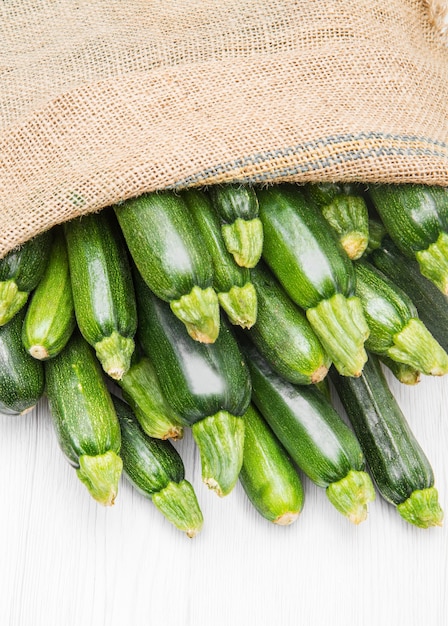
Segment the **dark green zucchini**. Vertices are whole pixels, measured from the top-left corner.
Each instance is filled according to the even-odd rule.
[[[130,252],[136,266],[147,285],[159,298],[169,303],[173,312],[186,326],[189,333],[195,340],[206,343],[213,343],[218,335],[220,318],[218,297],[212,286],[213,282],[213,263],[206,245],[184,200],[173,192],[147,193],[115,206],[115,211]]]
[[[92,497],[103,505],[113,505],[118,491],[118,485],[122,469],[122,461],[119,455],[121,442],[120,427],[111,396],[106,385],[101,368],[90,346],[76,330],[65,347],[55,358],[44,361],[46,380],[46,392],[53,421],[60,447],[69,462],[76,470],[78,477],[87,488]]]
[[[360,446],[353,433],[345,423],[322,392],[313,386],[294,385],[275,373],[253,346],[245,343],[244,348],[251,375],[253,391],[252,400],[292,459],[316,485],[324,488],[331,503],[353,523],[358,524],[367,518],[367,503],[375,498],[374,490],[369,476],[364,470],[365,460]]]
[[[267,360],[275,371],[290,381],[299,384],[317,383],[325,377],[331,362],[302,310],[297,307],[287,295],[283,288],[265,264],[261,261],[251,272],[252,281],[257,291],[258,307],[257,321],[253,327],[247,332],[247,336],[257,347],[260,352]]]
[[[279,525],[288,525],[296,521],[303,507],[304,499],[304,493],[298,473],[281,444],[256,408],[251,404],[245,414],[245,436],[243,462],[239,479],[249,499],[260,514],[269,521]]]
[[[151,357],[163,394],[185,425],[190,426],[201,455],[203,481],[220,495],[227,495],[236,484],[242,462],[244,439],[244,421],[242,417],[249,405],[251,388],[248,369],[231,329],[222,316],[220,334],[213,344],[200,343],[191,338],[183,325],[172,312],[169,305],[154,295],[137,272],[135,278],[139,320],[138,336],[145,353]]]
[[[178,452],[170,442],[150,437],[142,429],[129,405],[113,395],[113,402],[120,423],[122,440],[121,451],[121,457],[123,461],[123,473],[126,478],[141,494],[150,499],[157,508],[172,524],[192,538],[201,530],[203,523],[203,517],[193,487],[185,478],[184,464]]]
[[[433,470],[426,456],[411,430],[407,421],[388,385],[376,355],[370,354],[361,377],[355,380],[339,376],[335,371],[331,371],[332,380],[366,457],[369,469],[380,493],[385,500],[395,505],[399,513],[407,522],[423,528],[441,524],[443,516],[434,484]]]
[[[222,233],[227,249],[234,257],[237,264],[243,267],[252,268],[257,264],[261,256],[263,245],[263,229],[258,212],[258,199],[254,190],[250,185],[231,184],[214,185],[209,188],[211,198],[216,211],[222,222]]]
[[[385,226],[388,233],[400,250],[408,257],[416,259],[423,275],[433,282],[443,293],[448,295],[448,189],[438,186],[401,184],[389,185],[372,185],[369,189],[369,194],[378,213]]]
[[[410,259],[404,256],[388,236],[382,240],[381,246],[371,253],[368,260],[394,283],[406,293],[416,307],[419,317],[444,350],[448,352],[448,297],[442,293],[434,284],[421,274],[418,264],[414,259]]]
[[[298,186],[288,185],[277,186],[258,190],[260,216],[264,231],[263,257],[290,297],[296,304],[306,310],[307,317],[331,360],[343,375],[359,376],[366,358],[364,343],[369,333],[359,298],[354,295],[355,279],[353,264],[342,248],[333,231],[323,216],[311,206]]]
[[[25,312],[25,307],[6,324],[0,326],[0,412],[10,414],[20,414],[31,410],[36,404],[44,392],[44,373],[43,364],[30,356],[22,344],[22,329]]]
[[[257,314],[257,294],[251,281],[249,269],[237,265],[233,257],[226,248],[221,231],[221,225],[218,217],[212,206],[209,196],[203,191],[196,189],[186,190],[182,195],[195,220],[198,228],[206,244],[212,260],[214,272],[213,286],[218,296],[219,303],[227,315],[231,323],[248,329],[255,323]]]
[[[97,214],[90,214],[66,223],[64,227],[66,237],[72,288],[77,324],[84,338],[95,348],[96,354],[103,368],[111,378],[119,380],[128,369],[134,348],[134,339],[137,323],[135,298],[130,268],[126,248],[114,216],[113,212],[104,210]]]
[[[365,251],[369,240],[369,215],[367,205],[363,197],[358,191],[357,187],[348,185],[344,186],[334,183],[306,184],[304,190],[311,203],[316,206],[316,210],[320,210],[325,218],[336,233],[340,242],[350,259],[355,260],[361,257]]]
[[[49,256],[53,232],[50,230],[35,237],[12,251],[0,260],[0,326],[7,323],[26,303],[30,294],[36,287],[42,278]]]
[[[364,253],[364,257],[366,257],[372,253],[376,249],[381,247],[384,237],[386,237],[387,233],[386,229],[382,222],[378,219],[370,218],[369,221],[369,237],[368,244]]]
[[[369,326],[370,334],[366,342],[366,347],[372,352],[379,355],[384,355],[394,360],[408,365],[426,375],[443,375],[448,372],[448,355],[431,334],[419,318],[417,310],[410,298],[377,269],[365,260],[356,262],[355,266],[356,276],[356,293],[362,303],[366,320]]]
[[[31,297],[27,310],[23,326],[22,338],[24,346],[33,357],[42,360],[53,357],[61,351],[68,341],[76,325],[76,322],[65,239],[61,231],[57,229],[55,233],[48,262],[42,278]]]
[[[124,398],[130,405],[143,431],[152,438],[165,439],[170,438],[175,440],[183,438],[183,427],[179,417],[170,406],[163,394],[151,360],[147,356],[143,355],[131,362],[131,367],[119,382]]]

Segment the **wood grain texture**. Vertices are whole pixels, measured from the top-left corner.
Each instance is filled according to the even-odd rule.
[[[378,498],[371,506],[368,520],[358,527],[351,526],[329,503],[323,490],[304,480],[306,502],[299,520],[290,527],[275,527],[260,517],[251,506],[240,485],[225,499],[220,499],[201,484],[199,458],[189,432],[177,446],[185,462],[187,477],[195,487],[205,520],[202,533],[191,541],[168,523],[152,505],[122,480],[116,506],[107,510],[93,501],[59,450],[45,400],[31,414],[20,416],[0,416],[0,489],[3,511],[0,517],[0,624],[10,626],[124,626],[147,624],[158,626],[234,626],[278,624],[316,626],[367,626],[380,624],[444,626],[448,609],[448,550],[447,527],[422,530],[407,525],[391,506]],[[415,388],[404,387],[388,377],[394,392],[415,433],[433,465],[442,506],[448,511],[448,379],[425,379]]]

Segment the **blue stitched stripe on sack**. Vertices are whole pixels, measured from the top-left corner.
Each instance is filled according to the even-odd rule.
[[[293,176],[297,174],[324,169],[336,165],[373,157],[390,156],[394,155],[405,156],[423,156],[438,157],[448,160],[448,144],[427,138],[410,135],[395,135],[384,133],[361,133],[356,135],[352,134],[338,135],[303,143],[293,147],[284,148],[248,156],[204,169],[196,174],[182,179],[169,188],[180,188],[194,184],[210,178],[252,165],[261,164],[282,158],[305,154],[318,148],[322,149],[328,146],[337,146],[342,143],[359,142],[378,139],[384,143],[371,147],[362,147],[352,150],[348,149],[316,159],[312,159],[286,167],[275,168],[269,172],[238,177],[239,182],[263,182],[281,176]],[[399,142],[402,146],[388,145],[387,141]],[[420,144],[428,144],[426,148]]]

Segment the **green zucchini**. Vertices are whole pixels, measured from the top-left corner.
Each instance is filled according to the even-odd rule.
[[[208,195],[203,191],[195,189],[186,190],[182,195],[195,220],[198,228],[207,246],[212,260],[214,272],[213,287],[217,294],[220,305],[226,313],[231,323],[248,329],[255,323],[257,314],[257,295],[254,287],[251,282],[249,269],[237,265],[233,257],[228,251],[222,236],[219,218],[214,210]]]
[[[257,291],[258,307],[257,322],[247,333],[247,337],[253,342],[275,371],[290,381],[299,384],[306,384],[317,383],[325,377],[331,362],[305,315],[303,310],[299,309],[287,295],[283,288],[264,263],[260,261],[258,265],[251,270],[252,281]]]
[[[118,491],[118,485],[122,470],[122,461],[119,455],[121,443],[120,427],[111,396],[106,385],[101,368],[91,348],[78,331],[75,331],[66,346],[57,356],[44,362],[46,379],[46,393],[49,403],[50,411],[60,447],[70,464],[75,468],[78,477],[95,500],[104,505],[113,505]]]
[[[387,233],[386,229],[382,222],[378,219],[370,218],[369,221],[369,238],[367,246],[364,255],[366,257],[372,253],[375,250],[381,247],[384,237],[386,237]]]
[[[123,463],[123,473],[125,477],[141,494],[150,499],[157,508],[172,524],[192,538],[201,530],[203,523],[203,517],[193,487],[185,478],[184,464],[178,452],[170,442],[150,437],[142,429],[129,405],[113,395],[112,398],[121,429],[122,444],[121,449],[121,456]]]
[[[328,355],[341,373],[350,376],[359,376],[367,356],[363,345],[369,332],[359,299],[354,295],[355,279],[353,264],[344,251],[330,226],[319,211],[313,210],[298,186],[286,185],[277,186],[258,190],[260,218],[263,224],[264,234],[263,257],[290,297],[296,304],[306,310],[307,317]]]
[[[369,188],[369,194],[378,213],[385,226],[388,233],[400,250],[408,257],[416,259],[423,275],[433,282],[443,293],[448,295],[448,189],[441,187],[426,185],[412,185],[408,184],[384,185],[374,185]]]
[[[60,229],[55,232],[48,262],[42,278],[31,297],[27,310],[23,326],[22,338],[24,346],[33,357],[42,360],[53,357],[61,351],[68,341],[76,325],[71,283],[65,239]]]
[[[218,297],[212,286],[213,282],[213,263],[204,241],[184,200],[173,192],[147,193],[115,206],[115,211],[134,263],[146,283],[159,298],[169,303],[173,312],[185,325],[190,335],[195,340],[206,343],[214,343],[219,333],[219,324],[220,318]]]
[[[384,355],[378,355],[379,359],[391,372],[396,379],[403,384],[414,385],[420,382],[421,378],[421,372],[415,368],[405,363],[398,362]]]
[[[244,344],[244,350],[250,370],[253,390],[252,400],[292,459],[316,485],[325,488],[327,497],[337,510],[347,517],[353,523],[358,524],[366,519],[368,502],[374,499],[375,493],[369,476],[364,470],[365,462],[363,454],[357,439],[322,392],[313,386],[294,385],[275,373],[252,345]]]
[[[362,303],[366,320],[369,326],[370,334],[366,342],[367,349],[376,354],[387,356],[394,360],[408,365],[426,375],[443,375],[448,372],[448,355],[431,334],[419,318],[417,310],[410,298],[377,269],[365,260],[356,262],[355,266],[356,276],[356,293]]]
[[[143,431],[152,438],[165,439],[170,438],[176,440],[183,438],[183,427],[179,417],[170,406],[163,394],[151,360],[147,356],[143,355],[131,363],[131,367],[119,382],[124,398],[130,405]]]
[[[66,237],[72,288],[77,324],[84,338],[95,348],[96,354],[104,370],[111,378],[119,380],[129,368],[132,354],[134,350],[134,339],[137,323],[135,297],[132,282],[132,277],[125,245],[115,219],[113,212],[104,210],[97,214],[90,214],[66,223],[64,227]]]
[[[257,264],[261,256],[263,245],[263,229],[258,212],[258,199],[254,190],[250,185],[231,184],[213,185],[209,189],[211,198],[216,211],[222,222],[221,228],[224,241],[228,250],[233,256],[237,264],[243,267],[252,268]]]
[[[44,371],[42,363],[32,358],[25,349],[22,343],[22,329],[25,312],[25,307],[7,323],[0,327],[0,412],[10,414],[24,414],[34,407],[43,394],[44,390]]]
[[[256,408],[251,404],[245,414],[245,436],[243,462],[239,478],[245,492],[255,508],[264,518],[278,525],[289,525],[297,519],[303,507],[304,495],[302,484],[298,474],[286,452]]]
[[[367,205],[362,195],[358,195],[356,187],[352,190],[348,184],[345,189],[342,185],[327,183],[320,184],[309,184],[304,187],[305,192],[311,203],[316,206],[316,210],[320,210],[325,218],[336,233],[343,248],[351,260],[355,260],[361,257],[365,251],[369,240],[369,215]]]
[[[417,309],[419,317],[444,350],[448,352],[448,297],[442,293],[433,283],[421,274],[417,261],[404,256],[388,236],[382,240],[382,245],[371,253],[368,260],[379,270],[408,295]]]
[[[443,516],[434,484],[433,470],[428,459],[412,432],[406,419],[388,385],[376,355],[370,354],[361,377],[355,380],[338,376],[336,372],[331,371],[332,380],[365,455],[370,470],[379,492],[384,499],[396,506],[399,513],[407,522],[423,528],[441,524]]]
[[[49,256],[53,232],[50,230],[35,237],[12,251],[0,260],[0,326],[7,323],[26,303],[30,294],[36,287],[42,278]]]
[[[172,312],[169,305],[154,295],[137,272],[135,278],[139,319],[138,338],[146,354],[150,355],[163,393],[173,409],[180,417],[184,425],[190,426],[201,456],[203,481],[220,496],[227,495],[235,486],[241,468],[244,442],[244,422],[242,418],[249,404],[251,388],[248,369],[235,338],[223,316],[219,336],[213,344],[200,343],[191,338],[183,325]]]

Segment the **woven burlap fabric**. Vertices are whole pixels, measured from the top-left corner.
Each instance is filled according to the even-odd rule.
[[[346,180],[448,184],[448,50],[429,18],[428,3],[421,0],[245,0],[87,0],[12,0],[0,3],[0,255],[53,225],[146,191],[235,180],[256,182]]]

